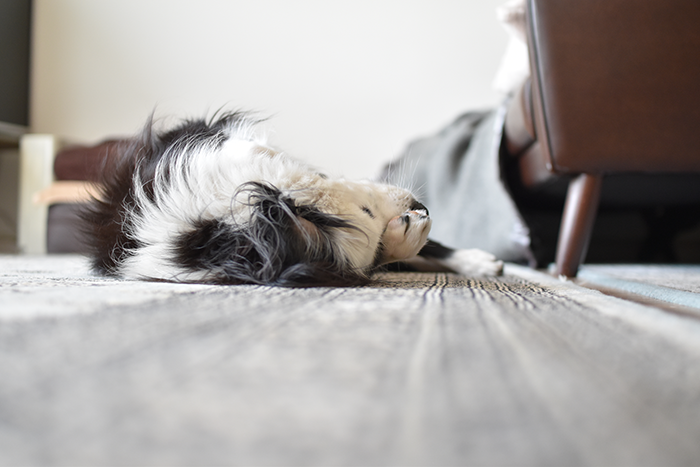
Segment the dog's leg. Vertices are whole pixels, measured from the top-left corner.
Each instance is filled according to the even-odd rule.
[[[501,275],[503,271],[503,262],[497,259],[492,254],[476,249],[452,249],[429,239],[426,244],[420,251],[417,258],[407,261],[408,264],[416,269],[423,271],[451,271],[470,276],[494,276]]]

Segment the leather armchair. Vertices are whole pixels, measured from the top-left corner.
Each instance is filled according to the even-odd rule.
[[[569,181],[557,247],[555,273],[574,277],[585,256],[601,197],[601,189],[611,174],[630,174],[626,184],[632,188],[627,194],[618,192],[616,202],[642,204],[663,200],[683,203],[700,202],[700,18],[700,3],[696,0],[647,0],[640,2],[617,0],[527,0],[527,36],[530,58],[531,77],[512,99],[505,123],[505,145],[509,154],[516,158],[522,184],[527,187],[541,186],[555,178]]]

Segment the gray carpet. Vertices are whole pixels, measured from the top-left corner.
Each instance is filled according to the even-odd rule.
[[[476,280],[450,274],[385,274],[378,285],[360,288],[295,290],[250,286],[226,287],[119,281],[92,277],[78,257],[29,258],[0,256],[0,465],[697,465],[700,461],[700,321],[606,296],[528,269],[508,265],[505,278]]]
[[[631,293],[689,308],[688,312],[700,316],[700,266],[694,265],[585,265],[579,272],[578,276],[583,282]]]

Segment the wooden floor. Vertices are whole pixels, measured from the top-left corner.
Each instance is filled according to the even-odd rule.
[[[72,257],[65,266],[36,262],[23,265],[0,258],[0,427],[0,465],[568,465],[700,465],[700,321],[611,297],[510,265],[504,278],[477,281],[450,274],[388,274],[377,285],[363,288],[298,290],[256,287],[183,286],[106,280],[89,276]]]

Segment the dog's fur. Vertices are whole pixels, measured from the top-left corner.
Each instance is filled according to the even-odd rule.
[[[140,136],[123,147],[119,157],[105,168],[101,194],[83,215],[89,240],[93,248],[93,269],[104,274],[129,278],[223,284],[261,284],[286,286],[355,285],[367,283],[376,269],[387,263],[412,259],[421,252],[427,259],[422,264],[473,274],[499,274],[503,266],[490,255],[476,250],[452,250],[426,240],[431,223],[427,210],[409,191],[390,185],[332,179],[270,147],[253,130],[257,122],[246,113],[229,113],[210,120],[190,120],[169,131],[157,132],[151,120]]]

